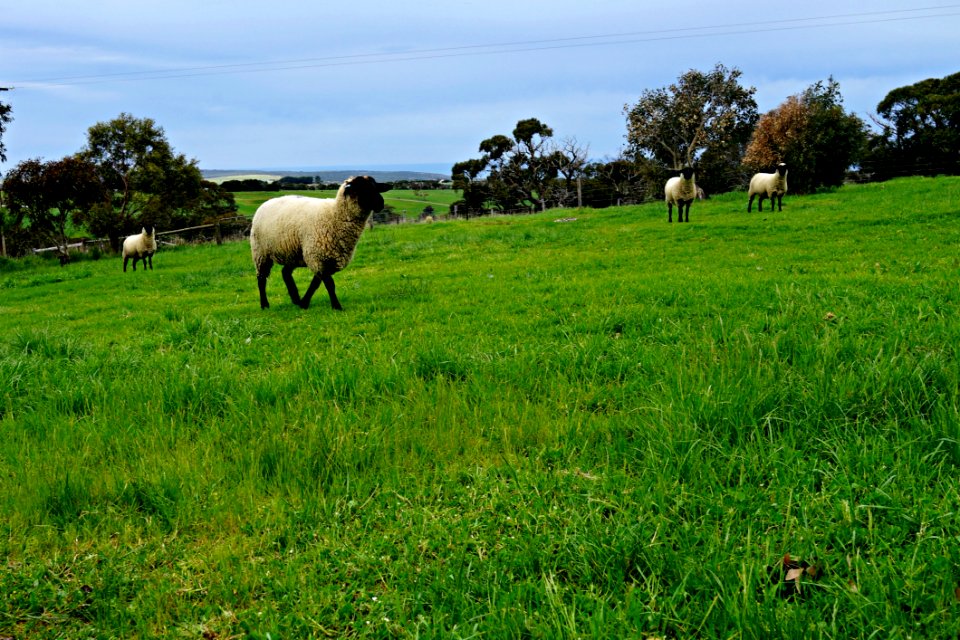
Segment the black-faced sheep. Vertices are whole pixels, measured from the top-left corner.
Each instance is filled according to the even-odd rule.
[[[142,259],[144,270],[146,270],[149,259],[149,267],[152,271],[152,257],[157,249],[157,243],[155,237],[155,228],[151,225],[147,225],[142,228],[141,233],[129,236],[124,240],[122,248],[123,266],[123,271],[126,272],[129,258],[133,258],[133,270],[136,271],[138,260]]]
[[[342,310],[341,305],[336,295],[333,275],[345,268],[352,258],[358,241],[371,214],[384,208],[382,193],[390,189],[388,184],[379,184],[370,176],[350,177],[341,185],[335,198],[323,199],[299,196],[284,196],[269,200],[261,205],[254,215],[250,236],[251,252],[257,276],[261,308],[269,308],[266,292],[267,279],[275,262],[282,265],[282,276],[292,302],[305,309],[321,283],[326,287],[333,309]],[[304,296],[300,296],[292,274],[297,267],[307,267],[315,274]]]
[[[775,201],[778,206],[778,210],[782,212],[782,199],[787,191],[787,164],[779,163],[774,173],[757,173],[750,179],[749,190],[748,213],[751,212],[754,199],[758,195],[758,211],[762,211],[762,203],[765,198],[770,198],[772,211]]]
[[[692,203],[697,196],[697,189],[694,176],[694,168],[687,166],[681,169],[681,175],[670,178],[666,183],[664,188],[665,198],[668,209],[668,222],[672,222],[672,213],[673,205],[676,204],[678,209],[678,222],[684,222],[684,211],[686,211],[686,221],[689,222],[689,210]]]

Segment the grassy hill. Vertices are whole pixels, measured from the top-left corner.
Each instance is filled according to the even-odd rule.
[[[260,310],[247,243],[181,248],[158,252],[153,272],[122,273],[119,257],[60,266],[37,260],[0,264],[0,552],[6,560],[0,575],[0,637],[360,637],[607,638],[956,637],[960,631],[960,358],[960,179],[916,178],[785,199],[783,213],[748,213],[742,192],[694,203],[689,224],[667,224],[662,204],[374,228],[362,237],[353,263],[336,278],[343,312],[333,312],[322,290],[306,312],[290,304],[278,273],[269,280],[270,310]],[[784,556],[813,565],[790,572]]]

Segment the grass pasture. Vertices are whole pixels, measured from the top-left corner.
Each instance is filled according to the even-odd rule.
[[[353,263],[336,278],[344,312],[332,312],[322,287],[308,311],[291,306],[276,270],[269,283],[271,309],[260,311],[247,243],[185,247],[158,252],[152,272],[122,273],[119,257],[60,266],[39,260],[0,265],[0,588],[0,638],[84,638],[956,638],[960,632],[960,179],[913,178],[785,199],[783,213],[747,213],[744,193],[694,203],[689,224],[667,224],[662,204],[372,228],[362,237]],[[814,567],[786,582],[785,554]],[[310,274],[298,270],[301,291]]]

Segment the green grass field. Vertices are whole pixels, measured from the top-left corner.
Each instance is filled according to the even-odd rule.
[[[441,190],[416,191],[410,190],[392,190],[384,193],[385,204],[393,208],[396,213],[408,218],[417,218],[426,206],[431,206],[435,211],[435,216],[449,213],[451,204],[461,198],[461,192],[447,189]],[[258,192],[240,192],[234,193],[235,199],[238,206],[238,214],[252,217],[258,206],[268,199],[282,195],[299,195],[312,197],[331,198],[336,196],[336,191],[329,190],[311,191],[302,191]]]
[[[689,224],[667,224],[662,204],[372,228],[361,239],[354,261],[336,280],[344,312],[333,312],[322,288],[309,311],[291,306],[277,272],[270,279],[271,309],[260,310],[247,243],[186,247],[158,252],[152,272],[122,273],[119,257],[58,265],[34,259],[0,264],[0,440],[0,637],[25,638],[852,638],[956,638],[960,632],[960,178],[916,178],[785,199],[783,213],[746,214],[744,193],[694,203]],[[814,566],[786,583],[786,555]],[[297,272],[302,291],[311,274]]]

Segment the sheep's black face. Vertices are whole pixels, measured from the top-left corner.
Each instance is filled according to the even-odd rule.
[[[787,172],[787,165],[784,163],[780,163],[777,167],[776,172],[781,176],[785,176]]]
[[[371,212],[380,212],[384,207],[384,199],[380,194],[390,189],[390,184],[378,184],[371,176],[360,176],[349,179],[346,183],[344,189],[344,194],[356,200],[363,214],[367,214]]]
[[[684,179],[689,180],[694,174],[694,168],[687,166],[682,168],[681,173]]]

